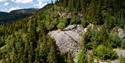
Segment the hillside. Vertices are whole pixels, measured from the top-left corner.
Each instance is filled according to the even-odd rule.
[[[0,24],[2,24],[9,23],[9,22],[18,20],[28,17],[32,15],[38,11],[38,9],[34,9],[32,8],[30,9],[25,9],[13,10],[10,12],[9,13],[5,12],[0,12]]]
[[[3,63],[100,63],[104,62],[109,63],[125,63],[125,53],[124,55],[125,49],[125,9],[124,0],[94,0],[56,0],[56,2],[47,5],[31,16],[23,19],[21,19],[12,23],[8,23],[4,25],[0,25],[0,62]],[[23,10],[21,11],[15,11],[11,13],[25,13]]]

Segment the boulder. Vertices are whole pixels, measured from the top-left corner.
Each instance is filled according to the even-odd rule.
[[[118,28],[118,36],[121,38],[125,38],[125,33],[123,29],[122,28]]]

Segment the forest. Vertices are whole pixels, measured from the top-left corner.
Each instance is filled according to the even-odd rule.
[[[42,8],[37,12],[31,16],[26,18],[15,21],[11,23],[1,24],[0,27],[0,63],[101,63],[99,62],[98,61],[105,61],[108,63],[114,63],[110,61],[117,60],[121,63],[125,63],[125,56],[118,56],[117,52],[113,50],[116,49],[125,50],[125,33],[121,35],[117,34],[122,30],[125,31],[125,0],[56,0],[56,1],[46,5],[46,6]],[[75,25],[82,25],[83,28],[86,28],[89,24],[93,24],[94,27],[88,29],[88,31],[80,35],[80,47],[78,53],[77,51],[76,61],[74,61],[74,57],[72,57],[72,53],[69,51],[66,53],[62,53],[59,49],[57,45],[55,40],[48,35],[48,33],[54,30],[58,30],[64,31],[63,29],[67,27],[69,25]],[[66,17],[65,15],[61,17],[58,13],[66,13]],[[95,61],[96,58],[98,62],[93,62]],[[92,52],[89,55],[88,52]]]

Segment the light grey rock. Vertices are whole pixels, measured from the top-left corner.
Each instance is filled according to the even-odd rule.
[[[64,27],[64,31],[71,30],[75,28],[77,26],[75,25],[71,25],[67,26],[65,29]]]
[[[70,31],[68,30],[72,31],[70,30],[77,32],[78,34],[82,34],[80,33],[84,31],[84,30],[82,26],[80,25],[71,25],[67,26],[65,29],[64,27],[64,31]]]
[[[121,56],[124,57],[125,57],[125,50],[121,49],[114,49],[114,50],[120,58]]]
[[[121,28],[119,28],[118,31],[118,36],[121,38],[125,38],[125,33],[123,29]]]
[[[83,29],[81,25],[71,25],[67,27],[67,29],[66,27],[64,31],[57,30],[49,32],[48,35],[56,41],[56,44],[61,52],[64,53],[66,53],[70,51],[71,52],[73,57],[75,57],[75,56],[78,51],[80,46],[79,47],[80,43],[80,37],[81,31],[82,33],[84,29]]]

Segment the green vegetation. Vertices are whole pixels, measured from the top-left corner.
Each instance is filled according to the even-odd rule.
[[[97,57],[102,59],[103,60],[112,59],[116,59],[117,58],[117,54],[110,48],[103,45],[100,45],[95,49],[94,53]]]
[[[101,59],[102,60],[106,60],[111,59],[109,60],[118,59],[117,55],[113,50],[113,48],[121,48],[119,47],[125,48],[125,39],[121,39],[118,35],[111,32],[114,27],[125,28],[125,9],[124,0],[57,0],[55,1],[57,2],[46,5],[44,8],[40,9],[40,11],[33,15],[24,19],[19,20],[15,22],[6,24],[0,25],[0,61],[4,62],[5,63],[74,63],[73,58],[71,52],[65,53],[67,54],[62,54],[58,49],[58,48],[55,43],[55,41],[48,36],[48,32],[59,29],[63,30],[66,26],[74,24],[79,24],[83,26],[84,28],[88,26],[87,32],[85,32],[82,36],[81,34],[80,50],[78,56],[78,63],[86,63],[91,62],[88,58],[88,51],[91,50],[93,54],[93,58],[97,57]],[[93,24],[93,27],[89,27],[88,24]],[[70,17],[66,16],[70,14]],[[121,61],[125,61],[122,58]],[[65,14],[64,15],[64,16],[61,15]]]
[[[58,29],[64,29],[65,25],[66,25],[64,21],[60,21],[57,26]]]
[[[125,57],[121,57],[120,59],[120,63],[125,63]]]
[[[74,63],[73,59],[70,52],[68,52],[66,56],[66,63]]]
[[[77,63],[88,63],[87,50],[85,47],[85,41],[84,43],[85,38],[84,40],[84,34],[82,32],[80,39],[80,48],[77,55]]]
[[[109,34],[109,38],[111,38],[109,40],[111,44],[111,46],[115,48],[120,47],[122,42],[119,36],[115,34]]]
[[[87,50],[85,49],[81,49],[78,54],[78,63],[88,63],[87,54]]]
[[[123,39],[121,43],[121,47],[125,49],[125,39]]]

